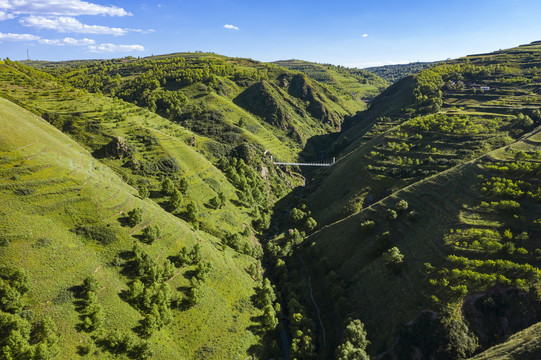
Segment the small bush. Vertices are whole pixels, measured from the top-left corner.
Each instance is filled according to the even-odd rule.
[[[365,221],[360,224],[361,231],[366,232],[371,232],[374,230],[375,226],[375,222],[371,220],[367,220]]]
[[[386,218],[391,221],[393,221],[397,219],[397,212],[391,209],[387,209]]]
[[[150,192],[147,186],[143,185],[141,185],[138,190],[139,196],[143,199],[149,198]]]
[[[403,263],[403,261],[404,255],[401,254],[399,249],[396,247],[394,247],[382,254],[384,260],[385,260],[386,265],[398,265],[402,263]]]
[[[42,237],[43,238],[39,238],[34,245],[34,247],[39,248],[43,248],[47,247],[51,245],[53,241],[52,240],[48,238]]]
[[[32,188],[19,188],[15,190],[15,194],[20,195],[26,196],[27,195],[33,195],[36,191],[36,189]]]
[[[143,211],[141,208],[135,208],[128,212],[128,221],[129,225],[133,227],[135,226],[142,221],[142,217]]]
[[[395,210],[401,212],[399,211],[403,211],[407,210],[409,205],[408,205],[407,201],[406,201],[402,199],[396,205]]]
[[[77,234],[84,237],[89,240],[93,240],[101,243],[105,245],[111,244],[117,241],[117,239],[113,231],[108,227],[101,225],[87,225],[85,226],[80,226],[73,231]]]
[[[168,156],[164,156],[157,160],[157,166],[159,170],[165,173],[175,173],[179,171],[180,171],[180,167],[178,163],[175,158]]]
[[[143,229],[143,237],[142,241],[148,244],[151,244],[161,236],[161,231],[160,227],[156,226],[149,226]]]

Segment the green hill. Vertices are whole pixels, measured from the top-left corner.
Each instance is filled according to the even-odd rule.
[[[365,110],[366,106],[365,103],[368,102],[388,86],[386,81],[362,69],[344,67],[327,64],[321,64],[298,60],[282,60],[274,62],[274,64],[296,71],[302,72],[312,79],[330,86],[339,94],[340,98],[352,108],[358,111]]]
[[[99,358],[288,358],[292,359],[377,358],[453,359],[533,356],[537,350],[536,329],[541,320],[541,105],[540,89],[541,45],[534,44],[437,63],[386,88],[382,79],[359,70],[292,60],[269,64],[208,53],[185,53],[96,61],[14,63],[6,59],[0,66],[1,120],[5,129],[0,140],[0,194],[3,200],[0,239],[4,267],[0,273],[0,322],[11,331],[3,333],[5,353],[37,358],[47,351],[65,359],[87,354]],[[318,169],[276,166],[270,159],[313,160],[337,156],[334,165]]]
[[[407,76],[415,74],[435,65],[439,62],[416,62],[416,63],[389,65],[365,68],[364,70],[368,72],[376,75],[386,80],[391,83],[393,83]]]
[[[285,264],[289,273],[305,274],[294,282],[299,292],[309,287],[322,312],[312,311],[310,317],[318,322],[319,352],[328,357],[340,342],[341,326],[345,326],[348,318],[358,318],[365,324],[370,342],[369,353],[385,358],[406,357],[464,358],[498,343],[514,333],[541,320],[539,291],[541,247],[537,222],[541,214],[536,194],[539,190],[538,171],[540,148],[538,127],[540,123],[537,67],[541,65],[541,55],[536,44],[515,49],[449,61],[397,82],[372,101],[370,108],[359,115],[335,142],[336,164],[315,175],[310,187],[290,200],[290,217],[281,219],[284,227],[295,228],[299,212],[312,216],[322,227],[312,235],[292,243],[287,233],[274,238],[270,251]],[[307,293],[304,304],[313,302]]]
[[[535,359],[541,357],[541,346],[539,336],[541,329],[541,322],[535,325],[513,335],[504,343],[493,347],[474,357],[471,359],[478,360],[492,359],[497,360],[503,359],[508,360]]]
[[[193,53],[180,53],[141,59],[129,58],[99,61],[83,61],[52,63],[28,63],[78,88],[119,98],[150,110],[203,136],[209,137],[222,144],[219,151],[213,149],[218,157],[247,141],[270,151],[277,157],[286,160],[295,158],[311,136],[326,134],[339,130],[345,118],[355,113],[358,109],[354,103],[342,100],[333,88],[312,80],[304,75],[274,65],[241,58],[229,58],[213,54]],[[305,151],[305,157],[318,155]],[[250,101],[256,96],[259,101]]]
[[[61,359],[71,359],[88,351],[97,358],[140,357],[144,353],[153,353],[152,358],[223,358],[244,357],[250,347],[260,342],[260,336],[248,329],[259,325],[253,319],[261,314],[250,301],[257,283],[245,270],[257,263],[252,257],[240,254],[229,248],[223,249],[220,240],[196,230],[188,223],[166,212],[154,200],[138,198],[137,191],[106,166],[92,158],[91,154],[43,120],[5,100],[1,100],[0,122],[3,129],[0,139],[1,149],[1,193],[3,207],[1,220],[3,277],[7,270],[23,269],[27,275],[28,290],[19,301],[24,311],[18,312],[17,306],[7,307],[3,297],[2,317],[15,316],[19,322],[37,323],[45,317],[52,318],[58,330],[57,343],[49,348]],[[144,254],[148,254],[148,265],[159,271],[153,280],[171,292],[167,310],[160,309],[160,315],[172,317],[149,337],[140,335],[139,324],[145,318],[146,310],[137,307],[125,296],[131,283],[152,269],[134,271],[133,244]],[[206,281],[189,280],[198,266],[178,263],[175,259],[183,247],[191,248],[196,244],[200,245],[202,258],[212,265]],[[126,213],[133,208],[142,208],[142,219],[134,227],[126,224]],[[88,277],[95,279],[98,284],[93,296],[83,293],[83,281]],[[146,239],[143,228],[159,228],[162,234],[150,244]],[[191,308],[183,304],[189,297],[191,287],[197,288],[200,298]],[[32,344],[39,340],[33,332],[28,341]],[[96,322],[88,324],[84,321],[88,317]],[[6,291],[7,282],[2,282],[2,291]],[[97,311],[96,320],[91,317]],[[16,351],[24,351],[23,345]]]

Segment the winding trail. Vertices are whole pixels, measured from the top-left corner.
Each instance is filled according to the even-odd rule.
[[[322,320],[320,312],[320,309],[316,302],[315,297],[314,299],[310,275],[308,269],[305,264],[303,260],[301,255],[299,255],[299,256],[301,263],[307,274],[310,293],[310,297],[316,309],[318,319],[321,329],[323,341],[323,349],[325,349],[326,345],[326,340],[325,329]]]

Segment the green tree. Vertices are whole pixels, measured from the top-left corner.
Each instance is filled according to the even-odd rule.
[[[142,217],[143,211],[141,208],[135,208],[128,212],[128,221],[129,225],[133,227],[135,226],[142,221]]]
[[[150,192],[147,186],[145,185],[141,185],[138,189],[139,196],[143,199],[149,198]]]
[[[221,192],[218,194],[219,200],[220,206],[219,206],[220,208],[224,206],[226,203],[226,198],[223,192]]]
[[[183,199],[180,191],[174,188],[172,193],[171,193],[168,205],[171,212],[174,212],[178,210],[182,204]]]
[[[366,348],[370,342],[367,339],[367,334],[364,328],[364,324],[358,319],[354,319],[348,323],[344,331],[342,344],[336,349],[336,358],[340,360],[369,360],[369,356],[366,352]]]
[[[175,188],[173,181],[170,178],[166,177],[165,177],[162,182],[161,185],[161,190],[163,194],[167,195],[171,195],[173,192]]]
[[[465,359],[470,357],[475,351],[479,347],[478,340],[474,334],[470,331],[465,323],[461,319],[451,318],[445,318],[441,320],[441,326],[445,335],[444,353],[452,359]]]
[[[145,314],[144,318],[140,321],[140,330],[141,336],[145,338],[149,338],[153,333],[153,332],[159,328],[158,319],[154,313],[147,313],[149,314]]]
[[[386,218],[391,221],[392,221],[396,220],[398,215],[397,215],[396,211],[391,209],[387,209]]]
[[[198,243],[194,245],[194,246],[190,252],[189,255],[190,261],[192,265],[198,264],[201,260],[202,256],[201,253],[201,245]]]
[[[218,197],[216,196],[209,200],[209,203],[212,208],[217,209],[220,207],[220,201]]]
[[[317,223],[315,219],[311,217],[308,217],[305,223],[306,228],[311,232],[315,230],[317,226]]]
[[[192,202],[191,202],[187,205],[186,220],[189,222],[195,225],[197,223],[198,215],[197,206]]]
[[[201,294],[199,288],[197,287],[191,287],[187,297],[186,300],[187,305],[190,307],[195,305],[199,302],[201,298]]]
[[[264,309],[262,320],[262,325],[271,330],[274,330],[278,324],[278,320],[276,317],[276,313],[274,309],[271,305],[267,305]]]
[[[210,262],[206,261],[200,261],[196,268],[195,273],[195,277],[200,281],[204,281],[207,277],[211,270],[212,266]]]
[[[371,220],[367,220],[365,221],[360,224],[361,231],[366,232],[373,232],[373,231],[375,227],[375,222]]]
[[[179,184],[179,188],[180,192],[184,195],[186,195],[188,188],[188,184],[187,180],[184,177],[180,180]]]
[[[151,244],[161,236],[161,227],[157,226],[150,225],[143,229],[142,240],[144,242],[148,244]]]
[[[306,213],[301,210],[297,209],[298,208],[293,208],[290,213],[289,218],[293,223],[298,223],[303,220],[306,215]]]
[[[409,205],[408,205],[407,201],[406,201],[402,199],[396,205],[395,210],[401,212],[399,211],[403,211],[407,210]]]
[[[384,253],[383,254],[383,258],[386,264],[394,266],[399,265],[404,262],[403,261],[404,255],[400,253],[400,251],[397,247],[393,247]]]

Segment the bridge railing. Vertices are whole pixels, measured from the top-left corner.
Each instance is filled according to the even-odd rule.
[[[281,165],[300,166],[311,166],[328,167],[333,165],[336,161],[336,160],[333,156],[332,162],[326,163],[328,162],[318,162],[306,163],[286,162],[274,162],[271,155],[271,162],[276,165]]]

